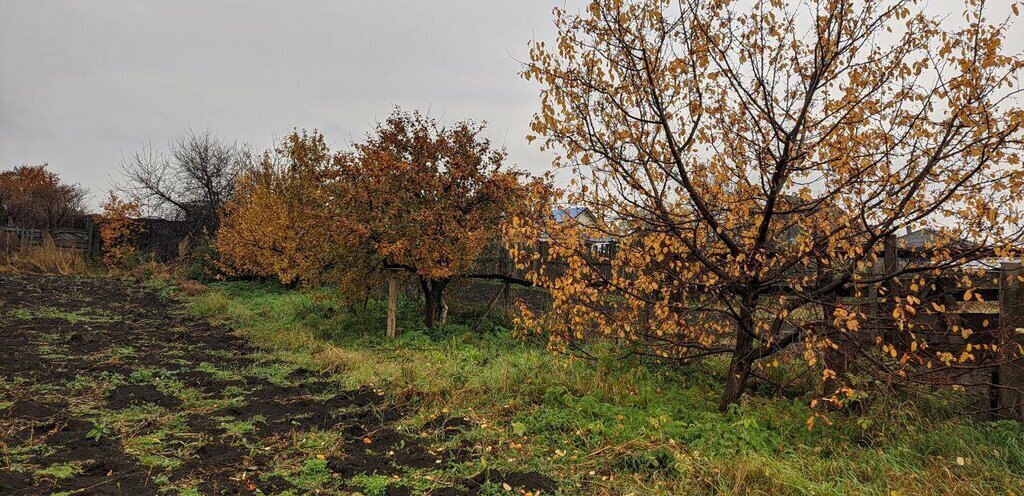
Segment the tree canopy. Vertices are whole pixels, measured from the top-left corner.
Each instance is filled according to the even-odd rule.
[[[290,134],[276,152],[265,154],[260,166],[240,177],[236,198],[228,204],[217,244],[228,266],[237,272],[277,277],[286,282],[300,280],[312,283],[329,280],[344,287],[363,287],[383,270],[405,271],[416,278],[424,295],[424,320],[429,327],[444,321],[444,289],[453,279],[470,274],[478,257],[489,244],[500,242],[500,225],[527,206],[526,198],[542,184],[505,165],[506,154],[480,135],[484,127],[466,120],[447,128],[420,113],[397,110],[349,152],[330,152],[320,132]]]
[[[531,126],[544,148],[557,151],[556,167],[567,168],[574,179],[564,201],[590,205],[601,221],[593,229],[565,223],[519,223],[511,234],[526,243],[545,231],[551,239],[550,257],[569,261],[562,273],[535,271],[534,280],[554,293],[551,313],[525,316],[524,325],[547,335],[561,349],[592,333],[614,338],[643,353],[667,359],[689,360],[719,354],[730,357],[729,382],[722,396],[722,408],[738,401],[751,374],[776,362],[782,351],[799,345],[812,365],[838,351],[873,363],[870,373],[923,381],[932,367],[978,363],[968,340],[965,354],[931,348],[915,318],[924,313],[953,321],[946,332],[957,332],[956,315],[937,294],[942,275],[970,285],[963,271],[982,258],[1013,253],[1021,237],[1020,204],[1024,190],[1020,151],[1024,121],[1016,86],[1024,58],[1003,48],[1011,21],[987,19],[983,1],[964,1],[963,24],[950,29],[921,2],[906,0],[739,1],[657,0],[597,0],[579,15],[556,9],[557,41],[533,43],[524,77],[541,85],[541,107]],[[905,257],[892,271],[878,271],[885,242],[906,231],[926,228],[935,233],[917,256]],[[884,327],[856,302],[862,288],[881,290],[888,320]],[[619,250],[605,261],[612,270],[597,271],[586,239],[616,239]],[[839,403],[853,394],[847,383],[829,398]],[[840,368],[831,361],[821,369],[827,380]]]
[[[51,229],[59,227],[75,227],[84,220],[84,201],[87,193],[85,189],[79,186],[64,183],[57,174],[46,169],[47,164],[32,166],[20,166],[8,171],[0,172],[0,218],[17,226],[44,229]]]

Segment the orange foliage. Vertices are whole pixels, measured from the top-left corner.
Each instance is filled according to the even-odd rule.
[[[429,326],[443,319],[443,290],[452,279],[471,271],[477,258],[489,243],[500,240],[500,225],[523,207],[526,196],[537,183],[524,184],[524,174],[505,166],[506,154],[480,135],[483,127],[468,121],[444,129],[435,121],[419,114],[396,111],[363,142],[356,145],[356,158],[345,167],[344,177],[347,187],[346,203],[356,237],[374,253],[384,267],[399,268],[413,273],[419,278],[427,306],[425,320]]]
[[[64,184],[57,174],[46,170],[46,164],[35,166],[20,166],[8,171],[0,172],[0,221],[11,220],[16,226],[44,229],[66,227],[81,220],[85,190],[79,186]]]
[[[363,288],[374,280],[370,275],[386,268],[408,271],[418,277],[425,296],[427,324],[432,325],[444,319],[443,289],[452,279],[466,274],[487,245],[500,241],[500,223],[526,206],[525,197],[542,183],[524,183],[523,173],[504,167],[505,154],[479,135],[483,127],[466,121],[447,129],[416,113],[396,112],[350,154],[330,151],[320,133],[292,133],[275,153],[265,155],[260,167],[240,178],[235,199],[228,204],[216,242],[224,263],[231,272],[278,277],[281,281],[332,282],[349,289]]]
[[[525,245],[544,235],[551,240],[545,260],[532,249],[513,252],[523,265],[542,263],[531,278],[552,291],[553,309],[548,314],[524,314],[523,326],[549,335],[552,346],[567,350],[570,341],[597,334],[627,343],[637,351],[666,359],[692,359],[721,354],[730,357],[729,380],[722,397],[722,408],[738,401],[750,376],[778,362],[782,351],[798,346],[827,381],[842,375],[847,358],[871,365],[867,372],[912,383],[936,380],[935,367],[976,365],[982,358],[1013,360],[1020,346],[1009,346],[1005,328],[987,342],[968,340],[961,350],[938,349],[926,337],[919,316],[950,323],[943,332],[956,335],[964,329],[953,307],[942,303],[945,292],[960,291],[977,283],[975,260],[1019,254],[1024,177],[1019,155],[1024,116],[1013,85],[1024,66],[1024,58],[1002,46],[1011,24],[986,20],[981,0],[966,1],[964,28],[948,29],[915,1],[757,1],[755,9],[735,0],[622,1],[596,0],[580,15],[556,9],[557,44],[534,43],[524,77],[542,84],[541,107],[531,126],[545,148],[559,152],[554,165],[567,168],[574,181],[563,201],[591,206],[599,225],[516,221],[508,234]],[[885,240],[924,227],[929,239],[887,272],[880,260]],[[880,288],[882,315],[871,319],[864,288]],[[595,240],[616,240],[618,251],[601,257],[590,248]],[[827,393],[836,403],[853,394],[851,385]],[[563,270],[543,270],[556,259]]]
[[[137,219],[141,216],[141,205],[137,199],[127,200],[120,198],[115,192],[110,192],[108,198],[101,204],[102,212],[99,225],[100,234],[103,246],[104,258],[104,263],[110,267],[119,266],[136,253],[137,248],[136,239],[144,231]]]
[[[344,155],[331,153],[320,132],[291,133],[273,153],[265,153],[258,167],[244,174],[238,181],[234,198],[226,206],[216,242],[225,269],[228,273],[274,276],[287,284],[297,280],[314,282],[320,279],[324,271],[342,257],[348,244],[343,214],[337,202],[335,187]]]

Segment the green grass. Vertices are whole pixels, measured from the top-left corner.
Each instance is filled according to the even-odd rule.
[[[37,471],[35,475],[42,477],[50,477],[56,479],[68,479],[73,477],[81,471],[81,468],[79,464],[67,463],[61,463],[59,464],[55,464]]]
[[[190,301],[193,313],[231,324],[276,356],[311,369],[334,370],[349,387],[368,385],[381,389],[392,402],[414,408],[419,413],[409,422],[423,422],[441,413],[467,417],[478,425],[463,436],[479,453],[483,461],[465,469],[470,476],[485,465],[506,470],[536,470],[557,479],[568,494],[792,494],[825,495],[869,494],[1024,494],[1024,428],[1013,422],[983,422],[957,415],[941,400],[910,402],[898,397],[859,416],[836,414],[808,429],[810,384],[801,398],[747,397],[742,406],[722,413],[715,409],[721,385],[721,363],[683,368],[615,360],[610,350],[594,347],[597,361],[571,361],[547,351],[542,345],[517,339],[497,321],[485,321],[475,332],[472,312],[453,315],[453,324],[429,333],[421,324],[413,302],[401,302],[398,339],[384,338],[385,317],[382,303],[371,300],[366,308],[349,309],[325,293],[311,294],[258,283],[216,283],[211,291]],[[368,493],[382,491],[386,481],[368,477],[358,483]],[[323,477],[320,461],[312,460],[303,468],[304,478]],[[281,371],[269,368],[258,373],[273,381]]]
[[[96,323],[109,323],[119,320],[117,317],[105,311],[85,309],[76,311],[66,311],[58,308],[50,307],[39,307],[31,309],[18,309],[13,312],[14,317],[20,319],[51,318],[63,319],[71,323],[87,322]]]

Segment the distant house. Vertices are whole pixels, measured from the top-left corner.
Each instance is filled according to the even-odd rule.
[[[566,206],[552,208],[552,217],[554,221],[558,223],[567,222],[572,222],[584,227],[593,228],[598,226],[598,218],[588,207],[582,206]],[[590,249],[602,253],[613,253],[615,241],[606,235],[601,237],[589,237],[585,240]],[[540,239],[543,242],[549,239],[548,233],[543,233]]]
[[[565,207],[554,207],[552,210],[552,216],[555,222],[573,221],[588,227],[593,227],[597,225],[597,218],[588,207],[580,206],[569,206]]]
[[[911,230],[908,228],[907,232],[898,238],[898,244],[900,248],[911,250],[927,250],[941,243],[945,246],[967,249],[971,247],[971,243],[965,240],[952,240],[945,238],[940,231],[930,228],[922,228],[915,230]]]
[[[921,261],[929,259],[931,250],[937,247],[942,247],[965,252],[979,248],[978,244],[965,239],[951,239],[940,231],[932,228],[921,228],[914,230],[908,228],[905,234],[897,238],[897,245],[900,259],[902,264],[912,261]],[[994,261],[989,250],[985,250],[985,253],[981,253],[979,259],[968,263],[965,267],[976,268],[977,264]],[[999,261],[995,261],[996,267]]]

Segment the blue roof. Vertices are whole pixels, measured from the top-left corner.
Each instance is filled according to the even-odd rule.
[[[567,218],[574,219],[588,209],[585,207],[576,206],[574,207],[563,207],[565,208],[557,207],[553,208],[552,214],[556,222],[561,222]]]

